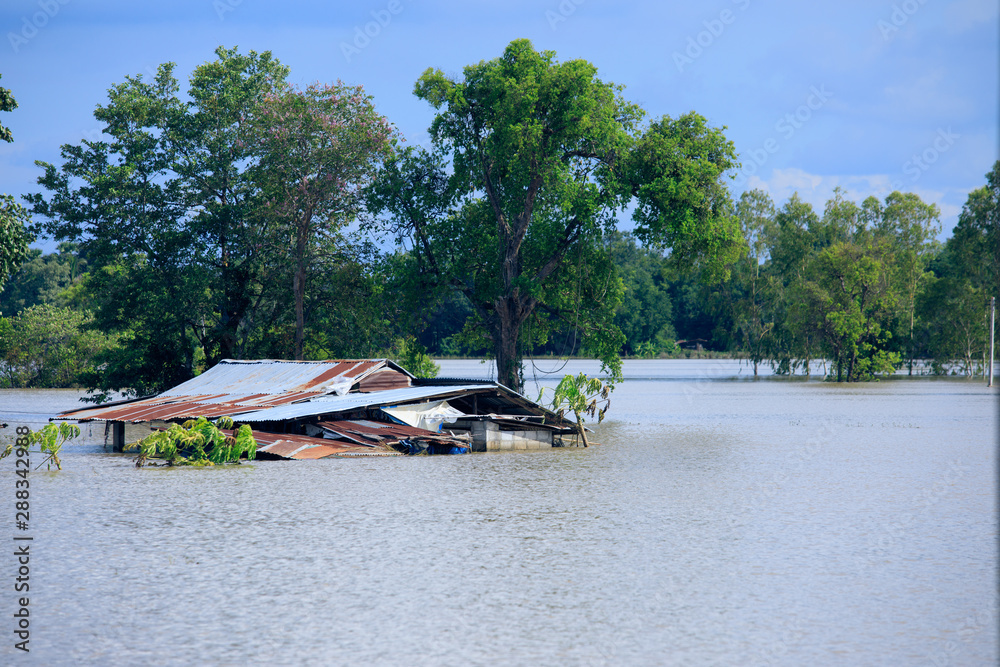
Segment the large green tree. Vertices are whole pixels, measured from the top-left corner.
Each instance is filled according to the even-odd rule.
[[[551,51],[537,52],[528,40],[512,41],[501,57],[466,67],[460,79],[430,68],[417,81],[414,93],[438,110],[430,129],[434,150],[402,152],[373,193],[372,203],[391,214],[393,230],[410,244],[416,281],[426,290],[452,289],[466,296],[476,316],[470,326],[489,342],[497,362],[499,381],[518,390],[522,387],[521,362],[525,349],[545,340],[554,327],[576,327],[585,345],[617,377],[622,336],[612,320],[623,288],[608,256],[604,236],[616,226],[618,213],[635,200],[636,236],[646,244],[675,250],[676,258],[721,266],[740,252],[739,232],[720,176],[735,164],[732,144],[695,114],[657,120],[642,130],[643,110],[621,96],[621,87],[601,80],[594,65],[582,60],[558,62]]]
[[[917,297],[922,285],[932,275],[927,271],[930,261],[939,248],[935,238],[940,229],[939,211],[936,205],[924,203],[917,194],[894,192],[886,197],[884,205],[879,208],[881,214],[872,229],[875,240],[888,244],[896,274],[894,278],[898,286],[901,320],[905,328],[902,338],[905,342],[905,357],[909,372],[912,376],[916,354],[914,335],[917,313]]]
[[[737,206],[737,216],[748,247],[747,255],[735,267],[733,279],[730,284],[731,294],[729,302],[732,309],[734,328],[741,348],[753,366],[754,377],[758,375],[758,366],[768,355],[769,350],[773,347],[772,334],[774,327],[774,301],[779,290],[777,280],[761,267],[769,259],[768,236],[772,232],[776,211],[772,200],[766,192],[759,190],[750,190],[742,194]]]
[[[97,389],[134,391],[158,390],[190,377],[201,353],[209,365],[224,357],[242,358],[252,332],[279,300],[272,296],[270,277],[280,263],[267,261],[275,248],[283,247],[263,209],[261,189],[251,169],[260,160],[259,111],[266,95],[280,87],[288,70],[268,53],[243,53],[219,47],[216,60],[196,67],[184,99],[170,63],[160,67],[150,82],[134,76],[110,88],[108,104],[97,107],[95,117],[105,125],[100,140],[62,146],[63,165],[39,163],[45,171],[39,182],[49,193],[30,196],[34,211],[45,219],[42,229],[54,238],[79,243],[91,264],[90,284],[96,301],[95,325],[128,338],[131,345],[108,356]]]
[[[893,258],[885,248],[866,243],[842,242],[828,247],[814,256],[807,266],[806,279],[800,292],[802,305],[818,330],[834,365],[837,381],[854,381],[871,379],[880,374],[891,373],[899,361],[899,354],[889,350],[888,342],[892,335],[889,321],[897,305],[898,293],[893,288]]]
[[[349,86],[339,82],[331,85],[313,84],[301,91],[292,87],[268,96],[261,110],[260,131],[263,152],[257,171],[265,193],[266,209],[278,221],[284,236],[291,239],[289,257],[293,275],[292,285],[295,313],[294,357],[304,359],[307,281],[319,255],[336,256],[339,249],[350,244],[340,231],[363,212],[363,190],[390,149],[395,132],[386,119],[376,112],[372,98],[359,86]],[[331,267],[325,262],[322,269],[328,273]]]
[[[973,286],[985,289],[988,296],[1000,296],[1000,159],[986,176],[986,185],[971,192],[959,217],[959,221],[948,244],[956,268],[973,282]]]

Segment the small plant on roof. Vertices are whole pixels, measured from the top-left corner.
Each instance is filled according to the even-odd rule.
[[[606,384],[597,378],[590,378],[584,372],[577,375],[565,375],[556,388],[551,405],[553,410],[558,411],[561,419],[567,411],[572,412],[576,419],[577,429],[585,448],[589,445],[584,424],[584,415],[588,415],[592,418],[596,415],[600,424],[610,406],[610,394],[614,387],[613,384]]]
[[[180,425],[174,423],[167,430],[155,432],[144,438],[125,447],[125,451],[137,451],[136,467],[141,468],[152,458],[164,459],[168,466],[181,465],[209,466],[227,463],[239,463],[244,454],[249,461],[256,457],[257,444],[249,425],[243,424],[232,437],[219,429],[233,429],[234,423],[230,417],[221,417],[214,424],[203,416]]]
[[[64,422],[57,424],[48,424],[38,431],[29,431],[18,439],[21,443],[23,438],[27,438],[25,449],[36,443],[39,445],[39,451],[47,456],[36,468],[46,465],[47,469],[51,470],[51,465],[56,465],[57,469],[61,471],[61,462],[59,454],[63,445],[68,441],[79,436],[81,431],[78,426]],[[13,453],[14,444],[8,444],[2,453],[0,451],[0,460]]]

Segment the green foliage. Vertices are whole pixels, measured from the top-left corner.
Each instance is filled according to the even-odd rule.
[[[62,447],[66,442],[79,436],[81,431],[78,426],[65,422],[61,422],[57,425],[52,423],[48,424],[38,431],[31,431],[28,435],[28,447],[37,444],[39,452],[47,456],[35,469],[45,465],[48,471],[53,464],[61,471],[61,461],[59,457]],[[0,460],[13,453],[13,444],[8,444],[4,451],[0,452]]]
[[[41,452],[48,457],[42,462],[49,470],[53,464],[61,471],[61,463],[59,456],[62,446],[68,441],[79,436],[81,431],[78,426],[65,422],[57,424],[49,424],[38,431],[33,431],[30,436],[32,444],[38,444]]]
[[[43,232],[53,238],[78,243],[90,271],[71,296],[94,310],[95,326],[124,342],[106,353],[86,381],[99,401],[116,391],[129,395],[152,394],[184,381],[224,358],[370,356],[393,338],[395,307],[388,307],[372,247],[339,231],[359,215],[360,191],[386,149],[390,127],[359,88],[340,84],[295,90],[284,84],[289,70],[269,54],[219,47],[214,60],[197,66],[183,95],[172,64],[161,65],[153,78],[129,77],[109,90],[108,101],[94,113],[104,125],[101,139],[62,147],[62,165],[39,164],[45,170],[39,181],[46,192],[29,198]]]
[[[30,218],[28,212],[9,195],[0,195],[0,287],[2,287],[8,278],[16,271],[18,267],[29,255],[28,244],[34,239],[26,228]]]
[[[10,90],[0,86],[0,111],[4,112],[8,112],[12,111],[18,107],[18,105]],[[0,123],[0,141],[12,142],[13,138],[9,129]]]
[[[26,228],[30,219],[27,210],[16,202],[12,196],[4,194],[0,196],[0,289],[28,254],[28,245],[33,239]],[[12,112],[18,105],[10,90],[0,87],[0,112]],[[9,129],[0,123],[0,141],[12,142],[13,138]]]
[[[712,282],[727,278],[729,267],[742,253],[744,243],[728,191],[722,181],[723,174],[737,165],[734,145],[724,137],[723,129],[709,128],[705,119],[696,113],[688,113],[674,120],[667,116],[652,124],[638,140],[626,159],[628,175],[637,204],[633,217],[636,222],[635,235],[651,247],[672,250],[671,259],[683,267],[699,264],[706,279]]]
[[[623,282],[623,298],[615,313],[614,322],[625,337],[624,353],[651,359],[661,353],[669,353],[676,344],[676,336],[673,325],[672,304],[663,272],[663,254],[638,246],[632,234],[615,233],[609,236],[610,255],[615,265],[616,272]]]
[[[898,293],[891,284],[892,258],[880,246],[840,243],[823,250],[808,265],[806,278],[800,290],[802,301],[799,307],[805,312],[800,321],[811,322],[819,331],[832,356],[838,381],[855,381],[872,379],[880,374],[893,372],[900,361],[900,354],[887,350],[887,344],[892,335],[888,321],[897,305]]]
[[[552,409],[558,412],[561,417],[567,410],[575,416],[578,432],[585,448],[589,445],[584,424],[584,419],[586,415],[592,418],[596,415],[600,424],[610,406],[610,395],[614,387],[613,381],[606,384],[597,378],[590,378],[584,372],[577,375],[565,375],[556,388],[551,403]]]
[[[339,82],[335,85],[312,84],[302,91],[290,87],[265,98],[258,129],[262,142],[262,154],[256,173],[265,193],[267,211],[277,219],[284,234],[294,241],[289,245],[288,262],[294,268],[291,288],[295,310],[295,359],[303,359],[305,343],[306,295],[311,269],[318,269],[316,260],[331,240],[334,247],[346,245],[346,238],[339,234],[340,229],[363,212],[363,192],[381,162],[388,155],[395,131],[385,118],[376,112],[372,98],[365,94],[361,86],[348,86]]]
[[[985,289],[989,295],[1000,296],[1000,159],[986,176],[987,182],[985,186],[970,193],[961,213],[952,238],[947,241],[953,272],[968,278],[974,287]]]
[[[0,292],[0,313],[9,316],[16,315],[31,306],[49,304],[61,307],[73,307],[77,309],[87,309],[88,303],[81,291],[81,284],[86,274],[87,260],[80,256],[73,244],[61,243],[57,253],[44,254],[38,249],[30,249],[26,259]]]
[[[951,276],[945,276],[940,278],[931,277],[918,296],[917,310],[921,315],[922,332],[926,339],[926,348],[933,361],[932,370],[937,374],[947,374],[951,362],[957,362],[962,374],[971,376],[985,365],[989,335],[987,298],[983,289],[974,287],[969,279]]]
[[[426,349],[412,336],[397,339],[393,348],[391,355],[397,363],[418,378],[434,378],[440,372],[440,368],[427,353]]]
[[[240,458],[255,459],[257,446],[249,425],[244,424],[231,436],[224,433],[219,429],[232,429],[234,425],[232,418],[222,416],[214,424],[204,417],[200,417],[195,420],[190,420],[181,425],[173,424],[167,430],[157,431],[142,439],[125,447],[125,451],[137,451],[136,467],[141,468],[152,458],[164,459],[169,466],[180,465],[209,466],[227,463],[240,463]]]
[[[923,203],[916,195],[893,192],[882,202],[871,196],[859,205],[847,199],[838,188],[820,216],[795,194],[778,210],[763,191],[746,191],[737,206],[737,214],[747,246],[747,255],[732,266],[732,280],[715,290],[687,288],[693,295],[680,294],[679,305],[683,315],[692,307],[715,326],[710,333],[700,334],[716,345],[741,353],[753,364],[755,375],[760,362],[769,361],[777,374],[790,374],[800,367],[808,374],[812,358],[832,359],[837,380],[862,381],[894,371],[902,359],[914,359],[922,349],[914,333],[920,327],[917,297],[931,276],[927,267],[937,248],[935,242],[939,212],[935,206]]]
[[[133,338],[141,357],[159,357],[148,365],[125,348],[99,372],[95,388],[133,393],[192,377],[196,345],[202,349],[210,364],[224,357],[240,358],[249,323],[267,318],[268,294],[271,267],[263,255],[279,242],[261,211],[261,191],[248,172],[260,144],[255,138],[253,122],[265,95],[281,83],[288,71],[267,53],[245,55],[219,47],[216,60],[195,68],[185,99],[180,96],[172,64],[162,65],[150,82],[135,76],[110,88],[108,103],[95,111],[95,118],[104,123],[102,140],[62,146],[63,166],[40,163],[45,172],[38,181],[49,193],[30,196],[34,212],[44,221],[40,229],[55,239],[78,243],[92,265],[89,286],[95,298],[95,317],[102,330]],[[161,372],[159,361],[166,361],[167,373]]]
[[[0,319],[0,386],[18,388],[45,388],[78,386],[86,382],[86,375],[94,371],[102,356],[118,346],[115,339],[91,328],[92,320],[90,313],[48,305],[31,306],[16,317]]]
[[[758,372],[758,365],[768,357],[770,352],[775,346],[774,332],[779,288],[778,281],[766,272],[762,274],[761,266],[769,257],[767,238],[774,230],[775,207],[769,196],[759,189],[743,193],[737,207],[737,215],[743,235],[747,242],[747,253],[735,266],[733,280],[726,285],[731,294],[729,299],[733,333],[746,357],[753,365],[755,377]]]
[[[637,196],[641,238],[658,247],[674,247],[676,257],[697,257],[714,271],[738,237],[717,179],[732,165],[732,146],[693,113],[674,121],[665,117],[640,136],[641,108],[623,99],[620,86],[598,79],[596,67],[584,60],[557,61],[552,51],[536,51],[528,40],[511,41],[501,57],[466,67],[461,78],[451,78],[439,70],[427,69],[415,85],[415,94],[438,110],[430,129],[434,150],[400,150],[370,194],[371,208],[390,214],[389,228],[410,250],[400,264],[409,273],[409,293],[426,304],[429,292],[449,290],[463,295],[474,312],[463,337],[488,341],[501,383],[520,390],[522,357],[561,331],[579,335],[579,348],[597,356],[612,375],[620,373],[619,351],[626,340],[614,319],[625,288],[610,259],[606,239],[617,223],[617,214]]]

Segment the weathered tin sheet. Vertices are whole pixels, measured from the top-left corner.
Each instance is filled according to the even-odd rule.
[[[101,407],[83,408],[62,413],[61,417],[82,421],[99,420],[131,422],[186,419],[201,416],[209,417],[232,416],[307,400],[333,392],[345,394],[352,384],[378,371],[394,371],[406,379],[413,376],[393,362],[384,360],[338,360],[319,362],[264,360],[252,361],[224,360],[204,373],[157,396],[137,401]]]
[[[289,459],[315,459],[342,456],[394,456],[400,453],[383,448],[366,445],[353,444],[300,435],[277,434],[255,431],[254,437],[258,444],[258,452]]]
[[[81,422],[95,420],[131,422],[136,423],[157,420],[171,420],[195,418],[201,416],[209,418],[224,416],[234,416],[242,413],[259,411],[263,407],[272,407],[320,396],[319,392],[296,392],[280,395],[269,395],[266,400],[262,397],[254,397],[248,403],[240,396],[231,396],[228,401],[223,401],[217,396],[211,398],[176,396],[168,400],[159,397],[113,407],[87,409],[61,415]]]
[[[472,385],[441,387],[413,387],[362,394],[358,393],[341,396],[322,396],[310,401],[287,405],[241,414],[239,421],[247,423],[278,422],[311,416],[343,412],[362,408],[413,402],[436,398],[465,394],[474,391],[486,391],[491,388],[480,384]]]
[[[165,392],[160,396],[186,396],[209,393],[247,395],[260,393],[273,394],[296,392],[315,392],[324,393],[326,389],[343,384],[346,380],[356,381],[376,369],[388,366],[409,376],[405,370],[386,360],[336,360],[317,362],[274,360],[224,360],[204,373]]]

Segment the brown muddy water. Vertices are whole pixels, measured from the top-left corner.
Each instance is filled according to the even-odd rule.
[[[30,654],[16,656],[17,664],[80,665],[304,664],[309,665],[982,665],[998,663],[996,446],[998,391],[977,380],[898,379],[849,387],[804,379],[749,378],[746,367],[730,361],[629,361],[606,422],[594,430],[599,447],[433,457],[272,462],[203,469],[134,468],[129,456],[102,452],[103,428],[95,425],[84,443],[65,447],[63,472],[31,471]],[[75,405],[79,392],[0,390],[0,419],[12,428]],[[6,556],[0,581],[0,662],[14,665],[15,557]],[[9,458],[0,463],[0,502],[8,523],[0,537],[14,544],[15,467]],[[486,378],[491,369],[475,362],[447,361],[442,375]],[[558,370],[557,363],[540,362],[526,373],[533,399],[535,374]],[[595,371],[591,364],[575,362],[560,372]]]

